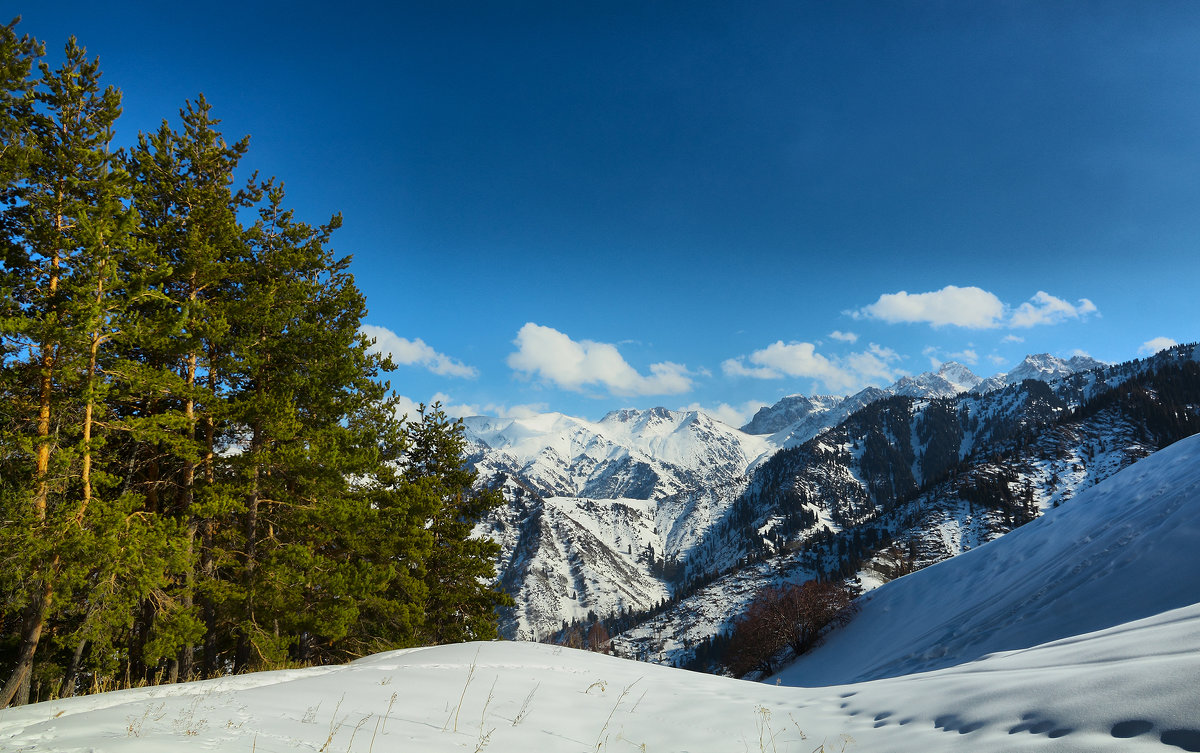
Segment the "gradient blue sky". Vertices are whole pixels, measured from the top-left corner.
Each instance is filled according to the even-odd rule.
[[[732,421],[788,393],[844,393],[956,358],[984,376],[1010,368],[1031,351],[1120,361],[1143,355],[1159,342],[1197,340],[1200,312],[1200,4],[1189,2],[679,2],[117,3],[58,1],[3,5],[58,58],[67,35],[75,34],[126,98],[118,140],[128,143],[203,91],[231,139],[252,136],[245,167],[282,178],[300,217],[314,223],[345,213],[334,247],[354,257],[353,269],[371,307],[367,321],[403,362],[390,380],[411,401],[439,398],[461,413],[556,410],[593,419],[619,407],[705,407]]]

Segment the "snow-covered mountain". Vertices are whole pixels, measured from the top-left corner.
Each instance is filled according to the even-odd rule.
[[[887,394],[923,398],[952,397],[960,393],[973,390],[984,380],[976,375],[967,367],[957,362],[950,361],[942,364],[936,372],[929,372],[913,377],[903,377],[885,390]]]
[[[749,422],[741,428],[744,433],[759,435],[773,434],[803,421],[811,416],[828,414],[848,398],[841,396],[815,396],[809,397],[798,394],[784,397],[773,405],[760,408]]]
[[[1200,537],[1200,434],[1175,443],[1075,496],[1070,502],[995,541],[882,586],[859,599],[860,615],[782,673],[784,679],[808,685],[831,685],[927,672],[974,661],[988,654],[1024,649],[1120,625],[1200,603],[1200,559],[1196,544]]]
[[[1066,360],[1045,353],[1026,356],[1021,363],[1005,374],[998,374],[981,381],[970,389],[981,394],[1029,379],[1046,382],[1062,379],[1073,374],[1101,368],[1108,365],[1088,356],[1078,355]]]
[[[1200,437],[1191,437],[1137,464],[1021,530],[949,562],[903,577],[862,598],[860,614],[812,653],[764,684],[686,672],[555,646],[505,641],[389,651],[342,666],[259,673],[50,701],[0,711],[0,749],[38,753],[87,750],[114,753],[170,749],[234,753],[294,750],[546,751],[613,750],[763,751],[862,750],[902,753],[1052,751],[1067,753],[1134,753],[1200,749],[1197,685],[1200,667]]]
[[[484,484],[502,487],[510,504],[483,521],[477,532],[500,541],[504,549],[499,568],[501,581],[519,604],[504,620],[503,629],[507,636],[536,639],[556,631],[565,620],[650,608],[669,596],[677,562],[688,559],[702,538],[746,485],[748,469],[774,451],[768,438],[745,434],[697,411],[677,412],[659,408],[646,411],[619,410],[594,423],[553,413],[526,419],[467,418],[464,423],[472,461]]]
[[[883,550],[900,548],[905,567],[923,567],[995,539],[1144,456],[1193,424],[1200,410],[1195,346],[1182,346],[1147,360],[1066,375],[1053,381],[1022,381],[982,394],[966,391],[974,376],[964,367],[949,363],[937,373],[845,399],[786,400],[775,416],[760,413],[756,421],[793,421],[772,435],[749,435],[694,412],[620,411],[594,423],[554,415],[522,420],[468,419],[466,424],[481,482],[504,488],[509,504],[481,524],[479,532],[502,542],[501,580],[519,604],[503,621],[508,637],[543,638],[569,622],[608,619],[626,653],[667,661],[687,661],[698,643],[725,629],[761,585],[777,578],[804,579],[837,572],[855,574],[869,587],[895,575]],[[829,422],[831,415],[841,419],[799,442],[801,428]]]
[[[1045,353],[1028,356],[1009,372],[984,379],[976,375],[965,365],[952,361],[945,362],[935,371],[903,377],[884,388],[869,387],[848,397],[825,396],[810,398],[800,395],[787,396],[773,405],[761,408],[742,430],[752,434],[770,434],[771,444],[781,448],[799,445],[811,439],[824,430],[840,423],[853,413],[871,403],[889,396],[900,396],[916,398],[948,398],[967,392],[982,394],[1030,379],[1046,382],[1060,380],[1071,375],[1101,368],[1107,364],[1085,356],[1075,356],[1065,361]]]
[[[465,435],[472,446],[477,471],[486,478],[508,473],[541,496],[654,499],[672,496],[698,485],[722,485],[742,476],[751,465],[773,449],[768,440],[740,432],[698,411],[679,412],[658,408],[647,410],[623,410],[611,412],[597,423],[553,413],[518,419],[464,418]]]
[[[884,389],[869,387],[853,395],[839,398],[822,397],[814,400],[814,409],[793,420],[787,420],[789,402],[795,402],[804,396],[793,396],[785,398],[775,405],[761,409],[743,430],[747,430],[758,422],[758,426],[780,425],[768,438],[771,445],[776,448],[793,446],[803,443],[832,426],[836,425],[855,412],[872,403],[889,395]]]

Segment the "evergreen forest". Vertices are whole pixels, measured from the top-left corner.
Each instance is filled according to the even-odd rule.
[[[0,33],[0,707],[91,691],[202,678],[259,669],[336,662],[391,648],[495,637],[497,608],[510,600],[492,586],[497,545],[470,537],[474,521],[501,500],[496,493],[472,491],[473,474],[464,463],[462,429],[435,405],[412,417],[397,416],[396,398],[382,375],[394,367],[359,330],[367,309],[344,257],[330,247],[341,216],[313,226],[293,215],[280,180],[239,179],[249,139],[225,140],[213,109],[202,95],[127,148],[113,148],[122,97],[75,39],[68,40],[59,66],[47,64],[44,45],[19,31],[15,20]]]

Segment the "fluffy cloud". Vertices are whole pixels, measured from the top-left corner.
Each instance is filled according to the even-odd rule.
[[[587,386],[598,385],[619,396],[635,396],[685,393],[692,389],[691,374],[685,366],[669,362],[656,363],[650,366],[650,375],[641,374],[626,362],[614,345],[587,340],[575,341],[561,331],[529,322],[521,328],[514,342],[518,350],[507,357],[509,367],[528,377],[536,376],[563,389],[581,391]]]
[[[949,325],[971,329],[988,329],[1000,327],[1023,328],[1059,323],[1071,319],[1084,319],[1099,311],[1094,303],[1084,297],[1074,304],[1039,290],[1030,300],[1013,309],[1002,302],[995,294],[977,287],[960,287],[949,285],[937,291],[913,294],[903,291],[881,295],[875,303],[846,313],[856,319],[875,319],[891,323],[925,323],[937,327]]]
[[[366,336],[375,340],[373,351],[389,357],[398,365],[414,365],[423,367],[435,374],[468,378],[478,377],[478,370],[457,360],[438,352],[419,338],[411,341],[383,327],[365,324],[360,326],[359,331]]]
[[[1081,319],[1097,312],[1097,308],[1089,299],[1083,298],[1075,305],[1039,290],[1029,301],[1022,304],[1012,314],[1009,322],[1010,326],[1018,328],[1027,328],[1040,325],[1059,323],[1069,319]]]
[[[833,339],[844,342],[853,343],[857,341],[858,335],[852,332],[844,332],[836,330],[831,332],[829,336]]]
[[[1138,350],[1139,354],[1151,355],[1167,348],[1173,347],[1178,344],[1175,340],[1165,337],[1156,337],[1144,343]]]
[[[773,369],[764,367],[758,368],[747,367],[743,362],[743,357],[728,359],[722,362],[722,370],[727,376],[769,379],[781,378],[784,375]]]
[[[994,294],[977,287],[960,287],[949,285],[938,291],[913,294],[902,291],[892,294],[884,294],[874,303],[849,313],[856,319],[870,318],[892,323],[928,323],[935,327],[949,325],[978,329],[999,327],[1005,311],[1005,305]]]
[[[973,366],[977,364],[979,360],[979,355],[974,349],[968,348],[958,352],[948,352],[934,346],[928,346],[922,350],[922,354],[929,358],[932,368],[936,370],[943,364],[948,361],[953,361],[965,364],[969,366]]]
[[[725,360],[721,366],[728,376],[776,379],[787,377],[814,379],[825,390],[840,393],[851,392],[873,383],[890,382],[904,374],[892,367],[901,358],[895,351],[872,343],[867,350],[840,357],[831,357],[818,353],[814,344],[805,342],[785,343],[778,341],[763,349],[755,351],[748,356]]]

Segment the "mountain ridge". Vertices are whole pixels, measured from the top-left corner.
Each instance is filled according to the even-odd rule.
[[[626,634],[615,643],[630,654],[677,662],[696,659],[695,645],[722,631],[755,588],[781,567],[800,578],[843,572],[877,583],[872,557],[893,541],[910,542],[915,565],[929,564],[998,536],[1068,498],[1073,490],[1114,472],[1156,448],[1137,436],[1146,419],[1112,409],[1082,430],[1063,428],[1057,447],[1046,438],[1051,427],[1096,397],[1175,361],[1196,361],[1195,346],[1182,346],[1167,354],[1052,380],[1019,382],[987,393],[959,392],[953,397],[883,396],[851,411],[837,424],[802,442],[776,441],[781,435],[747,435],[697,412],[615,410],[598,423],[569,419],[574,450],[544,454],[531,442],[520,453],[490,446],[485,439],[513,450],[530,438],[509,427],[530,428],[530,421],[466,419],[480,483],[502,488],[509,503],[476,530],[502,542],[501,579],[519,605],[504,618],[503,632],[510,637],[540,639],[559,633],[565,623],[605,620]],[[659,625],[657,633],[687,635],[686,646],[637,634],[635,616],[671,610],[699,586],[740,570],[707,607],[700,632]],[[1037,452],[1007,465],[963,460],[1019,451]],[[947,491],[922,503],[914,496],[948,474],[954,479]],[[675,464],[653,457],[651,440],[673,442]],[[540,431],[565,418],[552,418],[532,426]],[[786,563],[763,567],[752,563],[787,559]]]

